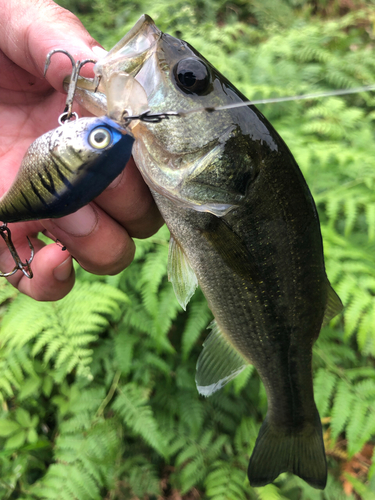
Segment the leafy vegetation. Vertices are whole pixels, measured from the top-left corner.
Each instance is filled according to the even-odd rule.
[[[1,282],[0,377],[0,498],[27,500],[155,499],[268,500],[375,499],[375,466],[371,464],[375,429],[375,186],[374,95],[367,92],[350,96],[264,105],[261,109],[291,148],[311,188],[320,212],[328,276],[345,305],[344,314],[323,329],[314,351],[315,396],[323,422],[330,476],[325,492],[314,490],[298,478],[284,473],[274,484],[256,489],[250,487],[246,478],[247,463],[267,407],[265,392],[257,374],[250,366],[222,391],[207,399],[198,396],[194,381],[195,365],[212,316],[199,289],[183,313],[167,280],[168,231],[164,227],[152,238],[138,242],[135,262],[118,277],[94,277],[78,269],[77,283],[71,294],[60,302],[37,304]],[[303,0],[243,1],[195,0],[191,2],[139,0],[131,4],[122,0],[64,0],[59,3],[76,12],[96,38],[109,49],[145,11],[152,16],[162,30],[186,39],[247,95],[254,99],[373,84],[375,71],[373,52],[375,42],[373,4],[353,2],[350,9],[339,2],[307,2]]]

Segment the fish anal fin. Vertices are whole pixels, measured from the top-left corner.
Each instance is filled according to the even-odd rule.
[[[327,478],[327,466],[323,440],[321,424],[318,412],[316,412],[315,425],[311,423],[307,424],[302,428],[295,431],[284,432],[272,425],[267,416],[261,427],[248,467],[248,475],[251,486],[256,487],[264,486],[274,481],[282,472],[290,472],[300,477],[314,488],[325,489]]]
[[[249,363],[230,343],[221,332],[216,322],[214,320],[210,325],[211,331],[203,345],[203,349],[197,361],[196,376],[196,382],[199,393],[205,396],[209,396],[220,389],[239,374]]]
[[[182,308],[185,310],[187,305],[195,291],[198,285],[197,278],[188,261],[181,247],[171,235],[169,246],[168,263],[168,278],[172,285],[177,299]]]
[[[328,280],[327,281],[328,291],[326,307],[325,310],[322,325],[322,327],[327,325],[330,321],[332,319],[343,310],[343,305],[339,297],[332,287]]]

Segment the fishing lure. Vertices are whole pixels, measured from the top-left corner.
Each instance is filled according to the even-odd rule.
[[[73,213],[96,197],[121,173],[130,157],[134,139],[130,133],[106,116],[98,118],[82,118],[68,122],[38,138],[29,148],[23,160],[19,171],[11,187],[0,201],[0,220],[7,222],[14,222],[47,218],[57,218]]]
[[[20,269],[28,278],[32,278],[31,264],[34,254],[34,250],[29,239],[29,244],[32,254],[29,260],[22,262],[15,249],[7,223],[48,218],[57,218],[73,213],[99,195],[123,170],[131,155],[134,138],[129,131],[107,116],[78,119],[76,113],[71,112],[79,71],[85,63],[94,61],[88,60],[76,62],[65,50],[57,49],[48,54],[45,71],[47,71],[52,55],[57,52],[64,52],[70,57],[73,68],[72,77],[65,108],[59,119],[59,127],[43,135],[32,143],[25,155],[13,184],[0,200],[0,220],[4,222],[0,229],[0,235],[8,246],[16,265],[10,273],[0,273],[0,277],[9,277]]]

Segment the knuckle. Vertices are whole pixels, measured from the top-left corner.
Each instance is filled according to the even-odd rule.
[[[140,239],[144,239],[149,237],[156,233],[163,225],[164,221],[159,211],[155,206],[155,210],[148,214],[147,218],[142,219],[132,224],[127,224],[127,229],[130,236]]]
[[[158,212],[156,205],[150,193],[148,191],[147,195],[142,198],[141,202],[135,201],[132,205],[127,207],[126,214],[126,218],[129,223],[141,221],[148,218],[150,215],[152,216],[154,212]]]
[[[111,249],[105,248],[99,249],[95,252],[95,256],[88,259],[86,254],[83,258],[77,258],[78,263],[87,271],[94,274],[103,275],[116,275],[130,265],[134,257],[135,251],[135,246],[133,241],[129,239],[129,242],[125,242],[118,246],[111,246]]]

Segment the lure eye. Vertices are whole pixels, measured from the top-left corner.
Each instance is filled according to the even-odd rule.
[[[207,66],[200,60],[193,58],[188,58],[180,60],[174,67],[173,72],[177,86],[186,93],[192,93],[200,95],[206,93],[210,85],[210,75]]]
[[[111,143],[112,139],[111,132],[110,134],[109,130],[103,127],[98,127],[100,128],[96,128],[90,132],[89,137],[88,139],[91,146],[96,149],[105,149]]]

